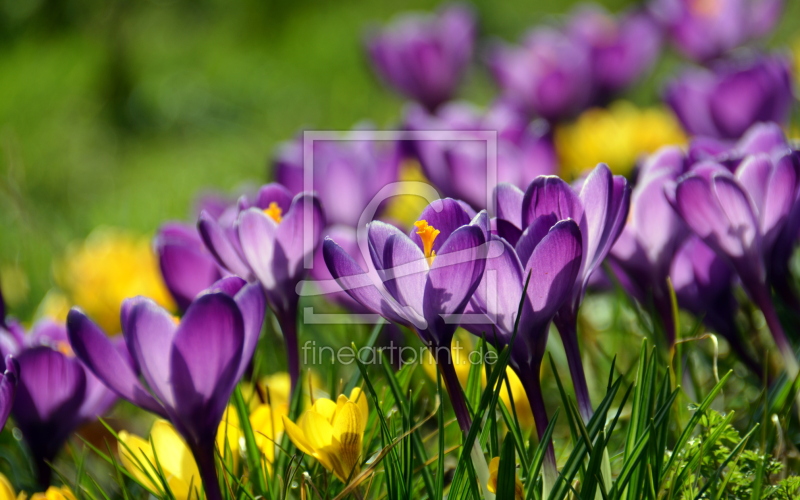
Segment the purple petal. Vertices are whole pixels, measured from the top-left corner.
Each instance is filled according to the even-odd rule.
[[[198,425],[198,421],[208,424],[215,431],[236,382],[241,361],[244,338],[244,320],[234,299],[222,293],[213,293],[201,296],[191,305],[174,335],[174,345],[171,351],[170,379],[174,393],[174,410],[187,429],[209,430],[205,424]]]
[[[150,299],[142,297],[125,300],[135,302],[130,306],[127,321],[123,326],[123,331],[131,355],[136,362],[150,389],[165,407],[175,408],[175,398],[170,377],[170,359],[173,341],[176,331],[176,325],[173,317],[166,311]],[[192,309],[192,305],[187,312]]]
[[[167,287],[181,309],[185,310],[197,294],[210,285],[220,277],[220,272],[214,257],[205,247],[196,229],[179,223],[170,223],[162,226],[155,239],[155,249],[158,256],[161,272]]]
[[[343,290],[355,300],[368,309],[385,317],[390,321],[406,325],[408,322],[403,316],[395,311],[393,306],[385,299],[372,280],[369,274],[362,269],[351,256],[346,253],[343,249],[330,238],[326,238],[323,244],[323,256],[326,264],[331,274]]]
[[[238,235],[244,257],[255,275],[265,289],[275,289],[277,285],[277,278],[274,271],[274,264],[276,248],[276,237],[278,224],[271,218],[258,209],[252,208],[240,213],[237,225]]]
[[[215,257],[220,265],[228,270],[232,273],[240,276],[248,280],[252,279],[252,273],[250,269],[244,261],[226,233],[217,221],[210,217],[207,213],[202,212],[198,221],[198,229],[203,240],[206,246]]]
[[[387,238],[384,247],[383,261],[384,267],[381,273],[386,288],[398,303],[409,308],[418,315],[423,315],[423,295],[429,268],[428,263],[421,249],[409,237],[399,232]],[[441,238],[441,233],[437,238]]]
[[[520,189],[513,185],[509,184],[498,184],[494,192],[494,200],[497,210],[497,230],[499,235],[507,240],[510,244],[515,246],[523,228],[522,217],[522,205],[524,194]]]
[[[0,431],[4,427],[14,403],[18,381],[19,369],[18,362],[10,355],[5,358],[4,365],[4,370],[0,378]]]
[[[35,443],[41,440],[63,441],[73,429],[74,419],[84,399],[86,384],[84,372],[79,362],[47,347],[35,347],[20,354],[17,358],[21,374],[13,409],[14,417],[31,445],[47,447],[44,443]],[[38,434],[43,430],[50,435]]]
[[[581,231],[573,220],[562,220],[555,224],[549,232],[536,247],[524,269],[524,280],[530,272],[527,296],[535,315],[539,318],[551,318],[570,296],[581,265],[582,253]]]
[[[275,263],[285,260],[286,266],[280,269],[274,268],[274,273],[279,276],[286,275],[279,282],[291,282],[292,294],[295,281],[299,280],[305,274],[304,261],[312,256],[319,244],[322,231],[325,225],[325,219],[319,199],[314,195],[307,193],[299,193],[293,200],[290,208],[277,228],[276,237],[276,242],[282,250],[284,257]],[[310,221],[310,227],[306,223]]]
[[[757,242],[757,223],[747,196],[737,184],[729,177],[717,174],[709,180],[694,174],[682,180],[676,188],[675,201],[676,208],[686,222],[703,241],[717,251],[734,259],[738,259],[751,254],[753,247]]]
[[[147,391],[139,380],[134,367],[130,361],[97,325],[77,308],[73,308],[68,314],[67,327],[70,343],[76,355],[95,376],[122,397],[147,410],[165,417],[165,412],[161,406]]]
[[[433,244],[433,250],[438,254],[440,248],[453,232],[462,226],[468,225],[471,219],[475,214],[471,214],[465,209],[461,203],[450,198],[446,198],[441,200],[435,200],[424,209],[418,220],[425,220],[431,226],[440,232]],[[411,240],[421,249],[423,248],[421,238],[416,234],[417,228],[412,228],[410,235]]]
[[[476,226],[466,226],[454,231],[441,248],[433,262],[424,285],[424,298],[421,305],[424,309],[424,315],[428,323],[428,332],[443,345],[448,345],[458,323],[446,323],[447,316],[454,314],[461,314],[481,281],[486,263],[487,248],[484,233]]]
[[[553,214],[557,220],[573,219],[579,226],[583,227],[584,214],[581,201],[570,185],[557,176],[540,176],[532,182],[525,193],[522,206],[522,217],[523,227],[528,227],[538,216]]]
[[[289,210],[292,202],[293,194],[285,187],[276,183],[272,183],[262,186],[259,190],[256,199],[255,206],[262,210],[269,208],[271,203],[276,203],[284,215]]]
[[[532,222],[525,230],[522,234],[516,246],[516,252],[524,268],[527,264],[535,249],[541,241],[548,233],[553,226],[558,222],[556,214],[547,214],[539,217]]]
[[[506,337],[507,343],[513,333],[514,324],[522,295],[524,281],[522,267],[519,259],[513,248],[508,242],[501,238],[494,237],[492,241],[497,242],[502,245],[502,251],[497,255],[490,254],[487,258],[483,277],[473,297],[479,311],[486,313],[497,327],[498,333]],[[491,328],[486,325],[480,324],[473,325],[465,324],[464,327],[477,334],[484,332],[488,334]]]
[[[237,380],[241,378],[255,351],[263,325],[265,315],[266,307],[265,297],[259,284],[255,283],[245,286],[234,298],[243,318],[244,326],[244,337],[241,362],[236,377]]]

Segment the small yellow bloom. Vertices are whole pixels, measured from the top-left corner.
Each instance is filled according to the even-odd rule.
[[[391,197],[384,212],[385,218],[397,222],[403,226],[407,227],[411,227],[417,217],[428,204],[425,198],[417,194],[404,194]],[[401,163],[399,174],[399,181],[406,182],[413,181],[431,184],[422,171],[422,168],[416,160],[408,160]]]
[[[35,493],[29,497],[23,491],[16,495],[12,486],[8,479],[2,474],[0,474],[0,500],[76,500],[75,496],[67,486],[56,487],[51,485],[44,493]]]
[[[164,420],[157,420],[152,427],[149,440],[130,434],[125,431],[119,432],[119,440],[126,446],[120,446],[121,461],[125,468],[144,486],[153,492],[159,492],[161,485],[157,487],[147,476],[157,477],[156,455],[168,485],[177,500],[187,500],[201,489],[202,485],[199,471],[189,448],[185,442],[170,423]]]
[[[15,500],[16,496],[13,488],[11,484],[7,478],[0,472],[0,500]]]
[[[497,486],[498,473],[500,457],[493,457],[489,464],[489,480],[487,486],[489,491],[496,494]],[[523,486],[519,478],[515,476],[515,500],[524,500],[524,491]]]
[[[27,299],[30,288],[30,283],[23,269],[17,265],[12,264],[10,265],[4,265],[0,267],[0,285],[6,305],[13,308],[22,305]]]
[[[607,163],[615,174],[628,174],[640,156],[651,153],[667,144],[685,144],[686,137],[674,115],[664,107],[638,108],[631,103],[624,101],[613,102],[608,108],[591,108],[580,115],[575,122],[557,126],[554,138],[564,177],[579,177],[581,173],[593,168],[600,162]]]
[[[299,450],[313,457],[327,469],[335,474],[338,479],[344,483],[359,473],[362,459],[362,444],[369,413],[367,397],[359,388],[354,388],[349,398],[341,394],[336,402],[325,398],[317,399],[310,409],[304,412],[296,424],[284,416],[283,421],[288,436]]]
[[[79,306],[109,334],[113,335],[120,332],[120,306],[124,299],[140,295],[148,296],[167,309],[174,310],[175,305],[162,279],[155,254],[151,246],[150,238],[119,229],[103,228],[94,231],[82,242],[69,247],[63,260],[54,266],[54,272],[57,283],[72,304]]]

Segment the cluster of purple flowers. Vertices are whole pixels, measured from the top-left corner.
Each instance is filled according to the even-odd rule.
[[[747,365],[758,371],[760,355],[741,339],[734,316],[737,304],[731,288],[738,281],[763,314],[791,376],[798,374],[797,359],[774,310],[772,290],[791,306],[800,305],[789,280],[788,264],[800,231],[800,153],[788,143],[779,125],[786,122],[792,98],[788,63],[779,55],[725,58],[732,49],[770,30],[781,2],[655,0],[646,8],[614,16],[596,8],[580,8],[560,27],[533,30],[519,46],[492,45],[488,64],[502,92],[488,110],[452,100],[475,52],[476,23],[470,8],[452,5],[433,17],[406,17],[368,36],[368,51],[377,72],[394,89],[417,102],[407,106],[399,136],[388,139],[365,129],[350,136],[307,140],[302,136],[280,148],[274,159],[274,182],[231,203],[210,198],[203,204],[196,225],[170,221],[159,230],[154,243],[164,279],[182,314],[176,318],[146,297],[129,298],[120,309],[122,336],[115,340],[77,307],[70,311],[66,325],[40,321],[27,333],[0,308],[0,424],[12,413],[37,463],[40,483],[50,483],[50,463],[69,435],[80,425],[103,414],[119,397],[170,421],[190,446],[202,475],[207,499],[220,499],[214,456],[215,433],[236,384],[246,373],[269,309],[282,331],[293,389],[301,377],[297,327],[300,289],[309,274],[340,304],[355,312],[369,312],[416,331],[438,362],[462,431],[467,432],[472,420],[453,367],[450,344],[459,325],[511,353],[511,366],[524,384],[541,437],[548,420],[541,389],[540,370],[552,322],[563,342],[581,415],[588,420],[593,411],[579,349],[578,313],[588,286],[606,270],[638,301],[655,312],[655,326],[670,347],[676,338],[671,285],[681,306],[703,318],[708,327],[725,337]],[[691,70],[667,86],[666,99],[694,139],[687,150],[668,146],[645,160],[637,170],[635,186],[602,163],[571,185],[559,178],[549,125],[613,97],[642,77],[653,64],[665,38],[707,68]],[[432,200],[409,228],[384,216],[404,161],[415,159],[443,197]],[[487,176],[490,154],[480,132],[496,132],[496,172]],[[461,137],[426,140],[423,132],[457,131]]]

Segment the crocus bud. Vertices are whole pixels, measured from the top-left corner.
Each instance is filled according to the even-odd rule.
[[[451,5],[434,16],[407,15],[398,19],[383,30],[378,30],[368,35],[367,48],[374,69],[387,84],[403,95],[417,101],[431,111],[453,97],[472,56],[476,30],[476,24],[472,12],[463,5]]]
[[[793,99],[790,64],[787,59],[779,55],[762,55],[753,57],[720,61],[709,70],[697,68],[686,71],[666,87],[665,100],[676,114],[684,127],[690,134],[723,139],[738,139],[756,122],[769,121],[784,125],[788,119]]]

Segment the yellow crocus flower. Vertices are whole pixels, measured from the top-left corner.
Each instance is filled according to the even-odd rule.
[[[670,144],[685,145],[686,137],[674,115],[663,106],[646,108],[638,108],[628,101],[616,101],[607,108],[591,108],[580,115],[574,122],[559,125],[555,130],[554,141],[562,168],[562,174],[566,177],[578,177],[584,172],[595,167],[600,162],[607,163],[615,174],[628,174],[641,156],[653,152],[662,146]]]
[[[124,299],[140,295],[150,297],[160,305],[170,310],[175,310],[175,304],[163,281],[155,254],[149,237],[136,234],[122,229],[102,228],[95,230],[82,242],[71,245],[67,250],[65,257],[53,267],[57,283],[71,304],[79,306],[111,336],[120,332],[120,305]]]
[[[283,421],[285,429],[290,439],[300,451],[313,457],[342,482],[346,483],[360,472],[363,439],[369,412],[367,397],[359,388],[354,388],[349,397],[340,394],[336,402],[325,398],[317,399],[310,408],[303,413],[296,424],[284,416]]]
[[[10,482],[4,475],[0,473],[0,500],[76,500],[75,496],[67,486],[56,487],[51,485],[44,493],[35,493],[29,497],[23,491],[16,495]]]
[[[493,493],[497,493],[497,482],[500,457],[493,457],[489,464],[489,480],[487,486],[488,490]],[[515,473],[515,500],[524,500],[524,491],[522,483]]]
[[[119,433],[119,439],[124,446],[120,446],[120,455],[123,466],[135,477],[138,482],[153,492],[159,492],[162,487],[160,483],[157,487],[149,477],[157,478],[156,456],[163,472],[169,488],[177,500],[188,500],[190,496],[194,497],[201,488],[201,478],[197,466],[189,448],[183,439],[169,422],[165,420],[156,420],[151,430],[149,440],[130,434],[124,430]]]

